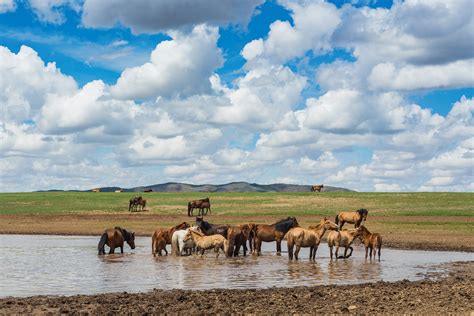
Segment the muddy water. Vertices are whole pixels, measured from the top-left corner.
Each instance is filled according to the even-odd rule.
[[[414,280],[421,279],[428,273],[441,271],[439,265],[452,261],[474,261],[474,253],[383,249],[381,262],[366,262],[364,258],[364,250],[362,246],[355,246],[353,255],[350,259],[330,261],[327,244],[321,244],[318,250],[315,262],[308,262],[308,249],[302,249],[299,262],[289,262],[285,252],[281,257],[274,255],[275,243],[263,243],[263,256],[255,257],[226,258],[221,255],[217,261],[211,252],[202,258],[193,256],[187,257],[153,257],[150,253],[151,238],[137,238],[135,251],[125,246],[126,254],[97,256],[98,237],[45,236],[23,235],[0,235],[0,297],[56,294],[60,295],[91,294],[122,291],[133,292],[146,291],[154,288],[167,289],[256,288],[279,287],[289,287],[305,285],[336,284],[352,284],[378,281]],[[282,249],[286,249],[286,244],[282,244]]]

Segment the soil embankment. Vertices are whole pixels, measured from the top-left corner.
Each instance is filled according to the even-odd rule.
[[[167,313],[198,314],[221,313],[309,313],[332,314],[346,313],[369,314],[422,314],[443,314],[450,313],[470,315],[474,310],[474,262],[450,263],[448,276],[437,279],[431,275],[431,279],[413,282],[401,281],[392,283],[384,282],[358,285],[260,289],[261,290],[211,290],[203,291],[173,290],[169,291],[157,290],[145,293],[131,294],[126,292],[85,296],[81,295],[68,297],[54,296],[38,296],[27,298],[8,298],[0,299],[0,314],[43,314],[47,313],[58,314],[128,314]]]

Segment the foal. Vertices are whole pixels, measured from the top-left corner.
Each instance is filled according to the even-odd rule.
[[[204,254],[205,250],[213,248],[216,253],[216,259],[219,255],[219,249],[222,249],[225,254],[229,253],[228,252],[228,244],[227,240],[223,236],[219,234],[215,234],[210,236],[206,236],[200,232],[193,229],[189,229],[188,233],[183,240],[185,242],[191,239],[196,243],[197,249],[201,251],[201,256]]]
[[[333,251],[332,253],[333,246],[336,246],[336,250],[335,253],[336,259],[341,258],[348,258],[352,255],[353,249],[350,245],[352,244],[353,240],[361,234],[361,228],[356,228],[358,229],[353,229],[341,231],[332,231],[328,234],[327,241],[328,245],[330,249],[330,253],[331,261],[333,258]],[[345,247],[344,256],[339,258],[338,256],[339,247]],[[351,251],[349,255],[347,255],[348,248]]]
[[[359,234],[359,238],[363,243],[365,247],[365,259],[367,259],[368,255],[368,251],[370,248],[370,260],[372,260],[372,250],[373,252],[373,259],[375,260],[376,253],[378,248],[378,260],[380,261],[381,248],[382,244],[382,237],[377,233],[370,233],[367,228],[363,225],[360,226],[361,234],[360,236]]]

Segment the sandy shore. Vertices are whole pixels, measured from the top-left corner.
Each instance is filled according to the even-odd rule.
[[[191,315],[196,314],[223,313],[308,313],[331,314],[349,313],[366,314],[404,314],[408,313],[421,314],[442,314],[451,313],[469,315],[474,312],[474,262],[461,262],[448,265],[448,275],[443,277],[432,275],[429,280],[410,282],[406,280],[392,283],[385,282],[357,285],[286,288],[277,288],[258,290],[228,290],[222,289],[202,291],[176,290],[156,290],[144,293],[132,294],[126,292],[95,295],[81,295],[68,297],[58,296],[37,296],[26,298],[8,298],[0,299],[0,314],[71,314],[75,315],[94,314],[142,314],[175,313]]]

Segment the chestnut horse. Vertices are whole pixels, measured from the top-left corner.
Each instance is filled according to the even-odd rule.
[[[165,249],[167,244],[171,244],[171,238],[173,234],[176,230],[181,230],[190,227],[189,223],[183,222],[166,230],[159,229],[155,231],[152,237],[152,254],[156,255],[157,253],[160,257],[162,254],[162,250],[164,250],[167,256],[169,252]]]
[[[211,206],[209,198],[204,198],[206,199],[201,199],[188,202],[188,216],[193,216],[193,209],[197,208],[198,210],[199,208],[199,212],[198,216],[200,216],[207,215],[208,211],[210,214],[211,210]],[[205,212],[203,211],[206,210]]]
[[[365,259],[367,259],[368,255],[368,251],[370,248],[370,260],[372,260],[372,251],[373,253],[373,258],[375,261],[375,256],[378,249],[378,261],[380,261],[381,248],[382,244],[382,237],[377,233],[370,233],[367,228],[363,225],[362,225],[359,227],[361,231],[361,235],[359,235],[359,239],[361,240],[365,247]]]
[[[361,222],[366,220],[367,219],[368,211],[367,209],[359,209],[359,210],[352,212],[341,212],[336,216],[335,221],[336,224],[339,224],[339,229],[342,230],[342,228],[345,222],[352,223],[354,223],[356,228],[360,226]]]
[[[114,254],[115,248],[120,247],[122,254],[123,250],[124,241],[126,241],[132,249],[135,249],[135,242],[134,244],[135,236],[135,232],[129,232],[125,229],[118,227],[105,230],[100,239],[98,246],[98,255],[105,255],[105,250],[104,246],[106,245],[110,247],[109,254]]]
[[[271,242],[276,241],[277,255],[281,255],[281,242],[286,234],[291,228],[298,227],[299,225],[295,217],[288,217],[277,222],[271,225],[261,224],[257,225],[254,229],[254,244],[253,253],[259,255],[261,254],[261,249],[262,241]]]
[[[238,256],[241,245],[243,248],[243,253],[245,257],[247,253],[247,240],[251,243],[253,231],[254,224],[241,224],[243,225],[231,226],[227,229],[227,239],[229,243],[228,251],[227,256],[230,257],[234,256],[234,257]]]
[[[353,240],[361,234],[361,228],[356,228],[358,229],[353,229],[341,231],[332,231],[328,234],[327,241],[328,245],[330,249],[330,253],[331,261],[333,258],[333,247],[336,246],[336,250],[335,253],[336,259],[341,258],[348,258],[352,255],[353,249],[350,245],[352,244]],[[339,247],[345,247],[344,256],[338,256]],[[347,256],[347,252],[350,248],[351,253]]]
[[[313,185],[311,188],[311,192],[321,192],[321,189],[325,187],[324,186],[323,184],[319,185]]]
[[[201,256],[204,254],[205,250],[213,248],[216,253],[216,259],[219,255],[219,249],[222,249],[225,254],[228,253],[228,241],[222,235],[218,234],[207,236],[200,232],[191,228],[190,228],[187,234],[183,240],[185,242],[192,239],[196,245],[197,250],[201,252]]]
[[[295,245],[296,247],[294,254],[295,260],[298,260],[298,255],[301,247],[310,247],[309,260],[315,260],[315,256],[322,237],[327,230],[337,230],[338,226],[334,223],[324,217],[317,226],[311,226],[307,229],[296,227],[289,230],[286,236],[287,240],[289,260],[293,260],[293,249]]]

